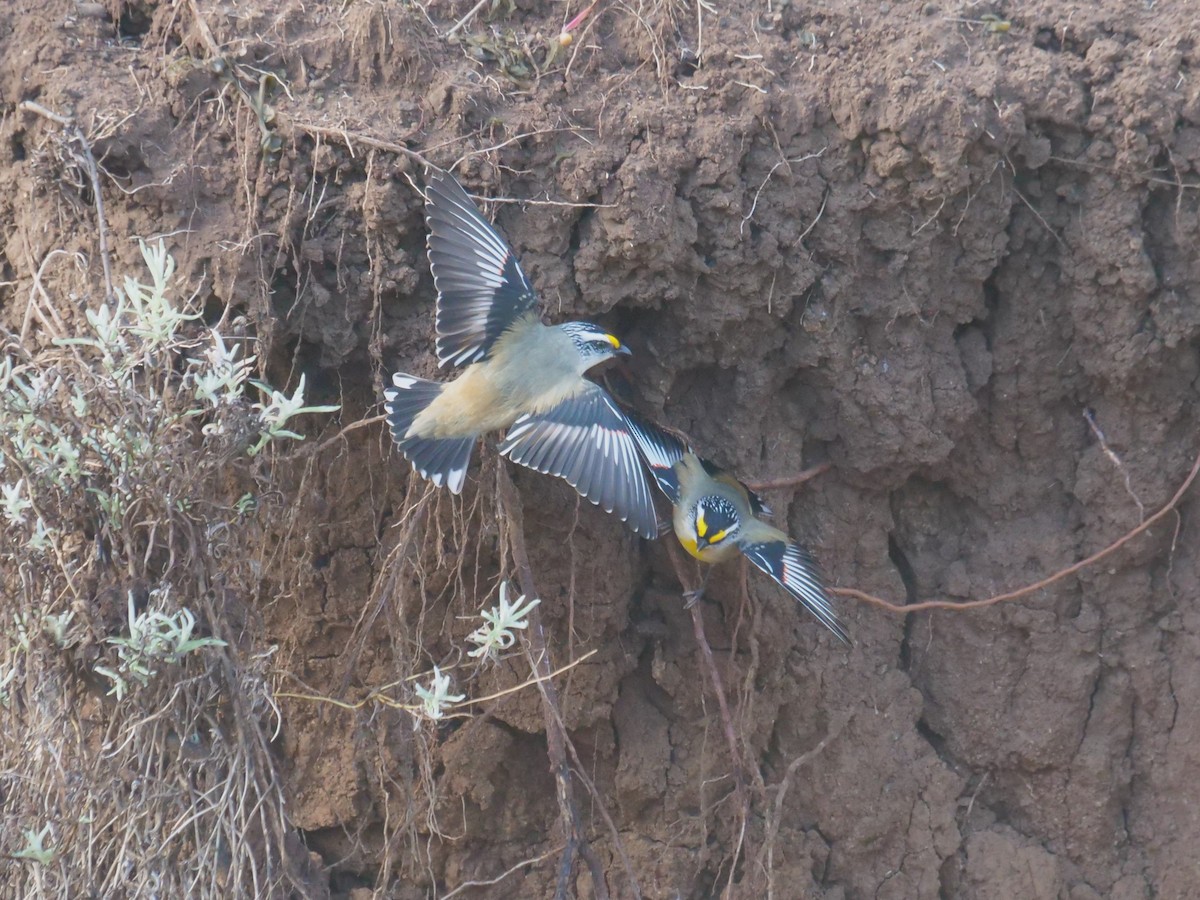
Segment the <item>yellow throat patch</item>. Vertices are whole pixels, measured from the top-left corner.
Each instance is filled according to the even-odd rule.
[[[686,551],[692,556],[697,559],[703,560],[702,551],[699,550],[697,542],[694,538],[679,536],[679,541]]]

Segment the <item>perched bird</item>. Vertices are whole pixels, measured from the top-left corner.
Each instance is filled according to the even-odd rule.
[[[783,532],[762,521],[758,516],[771,514],[760,498],[737,479],[696,455],[692,448],[675,435],[627,413],[626,420],[657,483],[673,505],[673,528],[681,544],[692,556],[705,563],[723,562],[740,552],[806,608],[840,640],[849,644],[848,637],[833,608],[811,555]],[[699,600],[705,584],[689,595],[689,606]]]
[[[604,389],[582,376],[598,363],[630,352],[617,338],[594,325],[577,321],[549,327],[541,322],[535,292],[508,245],[449,173],[434,169],[425,188],[429,260],[438,295],[436,307],[436,346],[439,365],[467,366],[453,382],[440,383],[397,372],[385,393],[388,424],[397,446],[423,477],[460,493],[476,440],[481,434],[508,428],[499,452],[516,463],[563,478],[590,501],[615,514],[646,538],[658,535],[651,493],[623,413]]]

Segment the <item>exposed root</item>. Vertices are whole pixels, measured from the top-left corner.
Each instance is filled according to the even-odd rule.
[[[296,450],[284,457],[285,461],[291,461],[318,455],[335,445],[345,440],[346,436],[351,432],[386,421],[387,416],[382,414],[353,422],[341,428],[337,433],[322,441],[302,445]]]
[[[765,836],[756,861],[758,868],[764,872],[767,880],[767,898],[775,897],[773,864],[774,860],[774,848],[783,816],[783,804],[791,785],[792,780],[798,770],[821,754],[832,741],[838,738],[854,714],[854,708],[842,712],[815,747],[796,757],[790,762],[783,776],[775,787],[775,795],[766,816]]]
[[[561,847],[556,847],[530,859],[522,860],[494,878],[483,880],[471,880],[465,881],[453,890],[441,895],[440,900],[449,900],[468,888],[477,887],[485,887],[498,884],[519,870],[523,868],[535,865],[565,849]]]
[[[1015,590],[978,600],[961,602],[936,600],[907,605],[897,604],[854,588],[831,588],[831,593],[856,599],[901,615],[940,609],[960,611],[983,608],[1028,596],[1097,563],[1112,554],[1174,511],[1200,473],[1200,453],[1198,453],[1186,478],[1172,497],[1161,509],[1103,549],[1038,581]]]
[[[827,147],[822,147],[819,151],[799,157],[781,159],[774,164],[762,181],[754,195],[750,208],[742,219],[739,225],[739,237],[743,235],[746,224],[752,220],[761,195],[767,184],[776,171],[781,167],[788,166],[789,174],[791,171],[790,167],[792,163],[799,163],[822,156]],[[814,222],[799,239],[803,239],[815,224]],[[818,218],[824,210],[824,201]]]
[[[823,463],[804,470],[797,475],[777,479],[762,481],[744,481],[745,485],[752,490],[758,492],[799,486],[817,476],[829,471],[832,467],[830,463]]]
[[[746,784],[746,773],[749,768],[744,757],[731,714],[722,679],[704,629],[702,604],[696,603],[690,606],[694,634],[701,663],[711,681],[718,705],[723,731],[728,747],[735,785],[734,792],[738,803],[739,835],[743,835],[751,811],[750,798]],[[688,586],[692,583],[680,550],[675,541],[667,541],[666,546],[678,579],[685,588],[685,594],[692,589]],[[742,841],[740,836],[733,856],[728,862],[731,873],[736,869]]]

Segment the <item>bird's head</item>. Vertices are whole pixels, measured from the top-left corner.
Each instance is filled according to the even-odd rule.
[[[558,327],[571,338],[583,364],[582,371],[586,371],[599,363],[617,356],[629,356],[632,352],[615,337],[596,325],[583,322],[567,322]]]
[[[717,547],[731,541],[739,532],[742,522],[738,511],[728,499],[717,495],[707,495],[700,498],[692,511],[692,524],[695,532],[697,550],[701,552],[710,547]]]

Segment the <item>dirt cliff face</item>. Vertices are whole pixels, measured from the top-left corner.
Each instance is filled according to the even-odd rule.
[[[700,449],[748,480],[773,481],[828,462],[830,468],[801,486],[766,491],[779,523],[814,551],[830,583],[903,603],[980,600],[1034,583],[1106,547],[1170,501],[1200,449],[1200,56],[1190,2],[1031,2],[1009,9],[967,3],[599,4],[552,61],[544,49],[579,7],[521,0],[441,37],[473,4],[208,2],[79,4],[11,1],[0,14],[1,317],[11,333],[46,341],[26,320],[37,277],[77,322],[73,300],[101,284],[93,200],[76,163],[55,151],[56,124],[16,107],[24,99],[77,119],[98,158],[114,269],[137,266],[136,236],[165,236],[209,320],[244,318],[275,384],[304,372],[320,401],[343,403],[341,426],[375,414],[392,371],[437,374],[418,167],[405,148],[455,172],[489,207],[540,292],[549,318],[599,320],[630,343],[633,360],[603,377],[622,400],[690,435]],[[589,656],[557,680],[583,831],[615,895],[681,897],[1184,897],[1199,879],[1200,579],[1195,494],[1114,553],[1032,593],[982,609],[898,614],[844,595],[837,600],[855,644],[840,647],[762,576],[731,565],[714,574],[702,618],[727,694],[751,809],[743,813],[718,705],[664,543],[644,543],[554,479],[514,470],[553,665]],[[427,498],[378,423],[345,433],[263,490],[280,509],[257,536],[258,580],[234,586],[246,647],[273,646],[282,723],[270,750],[286,795],[291,851],[309,867],[288,889],[313,895],[435,897],[473,881],[459,896],[552,897],[564,842],[540,696],[533,686],[477,705],[471,718],[434,727],[371,698],[399,678],[462,660],[464,638],[499,577],[513,577],[492,449],[485,448],[462,498]],[[530,665],[520,654],[455,686],[480,698],[522,682]],[[571,891],[602,896],[581,864]]]

